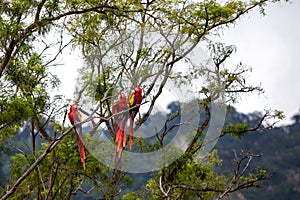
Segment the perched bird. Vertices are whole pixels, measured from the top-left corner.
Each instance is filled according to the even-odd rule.
[[[126,145],[126,126],[128,118],[129,118],[128,113],[128,105],[129,103],[127,99],[125,94],[123,92],[119,92],[120,98],[112,107],[112,114],[116,116],[114,116],[114,121],[113,126],[115,134],[116,139],[115,139],[117,146],[117,151],[119,154],[119,158],[121,154],[124,146]]]
[[[130,150],[132,147],[132,143],[133,131],[134,119],[137,114],[139,110],[140,105],[142,101],[142,89],[139,87],[134,86],[133,89],[133,90],[130,96],[129,103],[129,113],[130,121],[129,134],[130,146]]]
[[[70,106],[70,110],[68,114],[69,119],[71,123],[74,127],[75,124],[75,130],[77,141],[79,151],[81,159],[82,164],[84,169],[86,169],[85,160],[85,153],[83,141],[82,136],[82,126],[77,124],[78,123],[82,121],[82,117],[78,109],[79,104],[75,103]]]

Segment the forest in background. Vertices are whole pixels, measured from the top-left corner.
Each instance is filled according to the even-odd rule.
[[[291,125],[287,125],[275,127],[274,129],[261,131],[246,135],[241,139],[225,136],[219,140],[215,148],[218,149],[219,156],[223,163],[223,169],[228,168],[233,165],[233,161],[234,149],[237,153],[242,150],[246,152],[249,151],[262,155],[260,159],[254,161],[253,165],[265,169],[271,173],[271,177],[269,178],[258,188],[246,190],[242,192],[245,198],[253,200],[258,199],[266,199],[270,200],[274,199],[281,200],[295,200],[300,198],[300,150],[300,135],[299,112],[293,116],[294,121]],[[252,124],[258,119],[258,113],[248,114],[239,113],[232,109],[231,115],[227,120],[233,122],[233,121],[246,122]]]
[[[246,135],[240,139],[235,137],[225,136],[219,139],[214,149],[218,151],[218,156],[222,162],[221,167],[217,169],[221,173],[226,174],[228,169],[234,168],[234,152],[239,153],[240,151],[257,153],[261,155],[260,159],[255,160],[250,165],[259,167],[268,171],[271,175],[259,188],[251,188],[229,196],[234,199],[243,199],[252,200],[263,199],[270,200],[274,199],[279,200],[296,200],[300,198],[300,114],[295,114],[293,118],[294,124],[275,127],[274,129],[255,132]],[[237,112],[235,108],[231,107],[229,113],[226,118],[226,123],[237,123],[256,124],[261,117],[261,113],[257,112],[246,114]],[[142,190],[151,176],[157,172],[129,174],[130,180],[129,186],[123,187],[123,194]],[[0,186],[3,187],[9,178],[9,174],[11,161],[8,155],[1,152]],[[30,146],[30,140],[27,136],[30,131],[28,127],[17,133],[11,144],[21,147]],[[89,194],[79,193],[71,199],[96,199],[100,194],[96,192]],[[155,119],[158,120],[163,113],[157,113]],[[76,150],[77,146],[74,142],[72,148]],[[87,184],[85,188],[92,188],[92,185]],[[176,106],[175,102],[169,106],[175,108]],[[13,150],[9,155],[14,155]]]
[[[224,199],[232,194],[242,196],[241,192],[261,186],[273,174],[257,163],[261,158],[260,153],[235,150],[231,158],[233,165],[222,164],[222,155],[218,156],[217,150],[207,152],[213,142],[226,136],[240,139],[251,134],[274,128],[274,122],[283,118],[283,112],[274,108],[251,115],[248,121],[229,122],[223,127],[227,105],[234,105],[242,95],[252,93],[263,93],[264,89],[259,84],[251,83],[247,77],[252,68],[241,61],[231,65],[229,61],[236,51],[235,45],[217,42],[223,30],[234,26],[242,17],[255,10],[265,15],[265,8],[271,4],[285,2],[290,0],[230,0],[226,1],[210,0],[196,1],[174,0],[110,0],[100,1],[96,0],[80,1],[76,0],[62,1],[53,0],[7,1],[0,1],[1,27],[0,40],[0,147],[3,159],[5,166],[1,173],[5,173],[5,181],[1,180],[0,199],[63,199],[84,198],[108,200],[121,198],[125,200],[152,199]],[[62,92],[52,97],[50,93],[59,89],[60,79],[51,73],[52,68],[64,69],[70,62],[62,57],[66,49],[80,52],[79,76],[71,87],[75,89],[73,99],[67,99]],[[166,115],[156,112],[160,104],[158,99],[164,97],[166,91],[170,91],[180,103],[170,107],[173,112]],[[124,125],[128,119],[126,112],[130,114],[130,133],[135,132],[132,149],[120,140]],[[126,97],[134,95],[129,104],[125,103],[122,109],[115,109],[120,102],[122,95]],[[152,172],[142,176],[128,172]],[[115,149],[115,142],[124,148]],[[85,155],[83,148],[81,134],[84,138]],[[86,130],[84,126],[90,126],[91,130]],[[215,134],[212,139],[205,136]],[[160,126],[155,123],[155,117]],[[140,131],[143,126],[147,129]],[[68,121],[68,115],[72,126]]]

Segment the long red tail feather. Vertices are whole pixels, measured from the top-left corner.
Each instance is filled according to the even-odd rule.
[[[130,125],[129,136],[130,146],[130,150],[132,149],[132,145],[133,141],[132,143],[133,137],[133,128],[134,122],[130,117]]]
[[[76,131],[77,142],[80,155],[82,164],[84,169],[86,169],[85,159],[85,157],[86,159],[84,146],[82,138],[81,133],[79,133]]]
[[[119,126],[115,126],[116,128],[116,138],[117,150],[120,158],[124,145],[125,146],[126,144],[126,122],[119,122]]]
[[[86,158],[85,153],[83,141],[82,136],[82,128],[81,124],[79,124],[75,126],[75,130],[77,141],[78,148],[80,155],[81,161],[84,169],[86,169],[85,158]],[[77,103],[75,103],[70,106],[70,110],[68,114],[69,119],[72,125],[77,124],[75,123],[81,122],[81,115],[77,108],[79,104]]]

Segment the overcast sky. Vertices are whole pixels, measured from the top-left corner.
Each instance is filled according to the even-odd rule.
[[[240,61],[247,65],[252,67],[252,73],[249,74],[247,80],[255,85],[261,84],[266,93],[259,95],[253,94],[245,96],[239,103],[235,105],[239,111],[244,112],[262,111],[269,108],[283,110],[287,118],[282,122],[285,124],[289,123],[290,118],[299,110],[300,106],[300,67],[298,62],[300,54],[300,21],[300,4],[299,0],[294,0],[295,2],[291,4],[283,3],[269,5],[266,9],[266,16],[259,15],[259,10],[252,12],[238,21],[236,25],[226,29],[219,40],[228,44],[236,45],[237,49],[236,53],[232,58],[232,63],[236,63]],[[74,53],[64,56],[65,67],[53,69],[53,73],[58,74],[62,81],[61,89],[69,99],[73,97],[73,88],[69,87],[75,85],[75,77],[77,77],[77,69],[81,64],[79,56]]]
[[[253,12],[239,20],[235,26],[225,30],[223,35],[220,40],[228,44],[236,45],[237,51],[233,58],[234,62],[241,61],[247,65],[252,67],[253,71],[248,77],[250,82],[254,84],[261,84],[265,91],[263,95],[257,95],[253,94],[244,96],[243,100],[236,105],[239,111],[246,112],[251,112],[255,110],[260,110],[272,108],[285,111],[286,119],[282,122],[285,124],[290,122],[290,118],[300,109],[300,66],[299,62],[300,52],[300,4],[299,0],[295,0],[292,4],[283,3],[270,5],[266,8],[266,16],[261,16],[258,11]]]

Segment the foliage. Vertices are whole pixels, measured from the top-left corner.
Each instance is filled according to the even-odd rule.
[[[227,125],[227,126],[224,130],[225,133],[227,133],[232,136],[236,136],[240,139],[247,133],[248,133],[250,129],[248,124],[241,123],[237,123],[235,124],[231,124]]]
[[[52,199],[57,198],[62,199],[66,197],[70,198],[74,194],[84,191],[83,185],[97,180],[99,183],[95,189],[101,192],[103,185],[100,186],[100,183],[104,183],[108,181],[108,169],[104,165],[89,154],[87,156],[87,163],[88,167],[87,170],[83,170],[79,157],[76,140],[74,131],[65,138],[56,149],[46,156],[46,157],[35,171],[26,178],[17,190],[12,198],[14,199],[27,198],[41,198],[45,199],[50,198]],[[11,179],[12,183],[21,176],[36,158],[38,156],[45,151],[48,146],[48,143],[42,143],[42,148],[36,152],[36,155],[26,155],[18,153],[11,157]]]
[[[78,152],[71,129],[65,129],[66,107],[67,102],[60,95],[55,98],[50,98],[51,91],[59,86],[59,80],[49,72],[52,65],[59,65],[55,61],[68,45],[81,50],[84,64],[79,76],[75,100],[90,108],[82,111],[87,121],[92,122],[93,130],[98,130],[100,126],[106,126],[106,133],[113,142],[114,134],[111,124],[113,116],[111,110],[112,99],[119,90],[129,94],[134,85],[142,86],[144,98],[149,104],[146,112],[138,120],[136,128],[145,123],[153,112],[156,101],[166,87],[167,82],[173,79],[177,84],[192,83],[200,78],[204,78],[204,83],[197,91],[197,105],[201,105],[204,111],[204,120],[194,132],[185,134],[192,139],[185,150],[174,148],[174,152],[183,150],[183,156],[171,165],[164,168],[149,180],[150,197],[179,198],[197,197],[210,198],[214,196],[220,197],[258,184],[266,178],[263,170],[245,176],[239,173],[231,180],[215,171],[215,165],[219,163],[215,151],[201,161],[196,157],[206,143],[201,137],[209,125],[211,104],[222,100],[228,104],[235,101],[240,93],[256,91],[262,91],[261,87],[249,86],[243,74],[248,71],[244,65],[240,64],[232,71],[227,69],[225,61],[234,51],[234,47],[211,41],[210,37],[218,34],[221,29],[228,27],[257,6],[262,11],[267,5],[281,0],[229,1],[222,4],[215,0],[198,2],[178,0],[146,1],[125,0],[97,1],[83,1],[73,0],[62,2],[56,0],[26,1],[12,0],[14,1],[0,1],[0,62],[0,113],[0,148],[8,147],[14,151],[11,157],[11,180],[3,190],[1,199],[39,198],[48,199],[58,198],[70,199],[72,194],[80,196],[80,192],[89,194],[91,190],[86,191],[83,187],[89,184],[98,191],[103,199],[112,199],[120,195],[120,188],[129,185],[130,181],[124,172],[120,171],[121,166],[111,169],[107,167],[88,154],[87,159],[87,171],[82,170],[78,157]],[[160,147],[170,140],[171,124],[167,122],[178,118],[169,116],[165,123],[165,131],[155,133],[156,141],[154,145],[144,139],[138,140],[137,152]],[[274,116],[267,112],[253,129],[243,124],[228,125],[223,132],[223,136],[227,134],[242,137],[247,131],[260,130],[272,126],[262,126],[262,122],[269,117],[279,117],[283,114],[278,112]],[[200,65],[191,62],[188,56],[201,43],[206,45],[211,53],[210,63],[214,66],[211,70],[206,64]],[[31,141],[25,145],[26,151],[18,145],[11,144],[11,140],[25,124],[30,127],[23,137]],[[173,69],[183,61],[190,68],[190,74],[178,73]],[[87,142],[95,143],[93,136],[96,132],[85,133]],[[255,155],[249,154],[238,162],[238,166]],[[124,198],[131,199],[136,194],[128,193]],[[239,176],[241,181],[254,183],[249,185],[236,181]],[[48,41],[50,36],[57,36],[54,41]],[[101,156],[106,157],[106,152],[100,152]],[[65,38],[70,38],[68,43]]]
[[[211,199],[225,186],[226,177],[218,174],[214,171],[216,167],[220,165],[220,161],[217,157],[216,151],[213,152],[203,159],[194,158],[192,162],[186,163],[176,175],[173,182],[169,182],[167,181],[163,186],[162,179],[164,171],[160,173],[154,178],[149,180],[146,186],[146,189],[148,194],[147,198],[152,199],[161,199],[167,197],[173,199],[179,198],[183,199],[190,198],[196,198]]]

